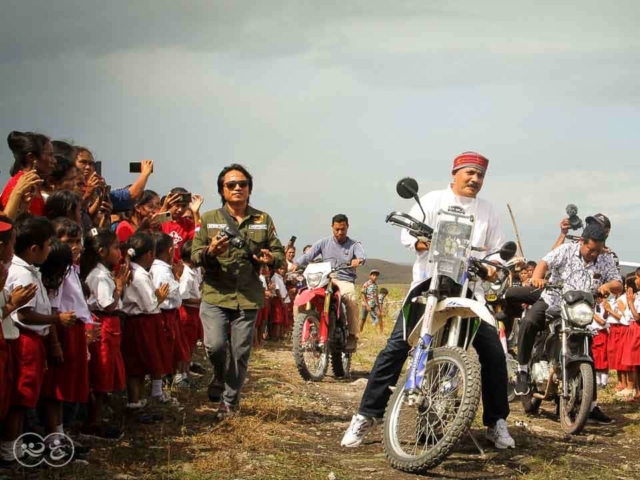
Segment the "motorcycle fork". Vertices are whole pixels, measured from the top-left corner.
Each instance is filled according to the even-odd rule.
[[[569,399],[568,386],[568,374],[567,370],[568,348],[568,338],[566,324],[564,318],[562,318],[562,332],[561,336],[562,350],[562,395],[565,400]]]
[[[327,287],[325,295],[323,310],[321,318],[320,331],[320,342],[329,342],[332,338],[334,326],[330,314],[331,301],[333,294],[333,286],[331,280]]]
[[[409,395],[419,395],[424,378],[432,340],[431,329],[432,322],[438,300],[439,277],[435,276],[430,289],[427,293],[427,297],[419,341],[415,349],[410,367],[407,381],[404,387],[405,393]]]

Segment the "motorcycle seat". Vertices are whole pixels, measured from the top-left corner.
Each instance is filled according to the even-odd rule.
[[[547,310],[545,315],[548,322],[561,318],[561,310],[558,308],[551,308]]]

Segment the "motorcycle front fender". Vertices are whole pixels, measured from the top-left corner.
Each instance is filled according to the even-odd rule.
[[[326,292],[324,288],[319,288],[317,289],[308,289],[300,291],[296,296],[294,301],[294,305],[298,307],[303,306],[312,301],[317,297],[321,297],[323,303]]]
[[[458,297],[451,297],[438,302],[434,315],[431,331],[433,335],[446,325],[447,320],[454,317],[469,318],[478,317],[483,321],[497,329],[497,324],[495,319],[485,305],[476,300]],[[420,319],[407,338],[407,342],[412,346],[416,345],[420,337],[420,333],[422,326],[422,319]]]
[[[593,364],[594,363],[592,358],[586,355],[578,354],[574,354],[576,355],[569,354],[566,359],[566,366],[568,367],[574,364],[579,363],[584,363]]]

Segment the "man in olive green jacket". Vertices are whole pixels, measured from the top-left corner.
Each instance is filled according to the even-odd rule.
[[[253,330],[258,310],[264,303],[264,289],[259,277],[260,264],[284,263],[283,247],[276,235],[275,227],[270,216],[250,206],[249,199],[253,185],[253,178],[243,166],[234,164],[223,169],[218,178],[218,191],[222,200],[223,208],[203,213],[200,227],[193,240],[192,260],[204,269],[202,299],[200,314],[204,330],[205,349],[214,368],[214,375],[208,390],[210,401],[219,402],[219,416],[223,417],[231,415],[238,409],[241,389],[246,377],[252,342]],[[230,360],[227,365],[227,340],[229,340]]]

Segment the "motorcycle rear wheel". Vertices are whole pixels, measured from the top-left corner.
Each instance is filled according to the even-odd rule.
[[[561,397],[560,402],[560,421],[562,430],[567,434],[574,435],[582,431],[587,422],[594,396],[593,365],[585,363],[573,364],[568,367],[567,377],[569,386],[569,399]]]
[[[319,343],[320,321],[318,313],[312,309],[296,315],[293,331],[293,351],[294,361],[301,376],[304,380],[311,381],[321,381],[326,374],[328,367],[329,354],[328,347],[328,342]],[[303,339],[304,327],[309,322],[309,336]]]
[[[433,350],[432,356],[427,363],[421,392],[413,405],[409,404],[409,397],[404,390],[406,379],[398,384],[388,403],[384,419],[383,444],[386,458],[392,467],[410,473],[423,473],[439,465],[452,451],[473,422],[479,404],[481,392],[480,367],[477,359],[461,348],[455,347],[441,347]]]

